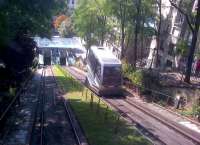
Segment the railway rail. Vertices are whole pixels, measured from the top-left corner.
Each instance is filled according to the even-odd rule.
[[[82,145],[81,140],[77,132],[77,130],[73,122],[72,115],[71,111],[69,111],[69,107],[68,103],[63,100],[63,104],[65,108],[65,110],[67,114],[70,124],[71,127],[75,138],[76,140],[77,145]],[[53,71],[51,66],[50,69],[53,76],[54,81],[56,82],[56,86],[58,87],[58,84]],[[63,90],[62,90],[63,92],[65,91]]]
[[[31,145],[35,143],[33,142],[37,142],[36,144],[40,145],[44,145],[44,104],[45,98],[44,100],[45,94],[45,77],[46,73],[45,68],[42,68],[41,76],[40,81],[40,85],[39,90],[40,88],[38,95],[37,102],[33,116],[33,124],[32,122],[30,133],[28,137],[29,145]],[[37,138],[36,140],[35,136],[36,134]]]
[[[73,145],[87,145],[87,143],[86,142],[82,142],[82,138],[80,136],[79,130],[77,130],[77,124],[74,123],[74,118],[72,117],[73,115],[67,102],[61,97],[64,92],[64,91],[60,92],[59,89],[61,89],[58,85],[57,81],[55,77],[52,69],[50,65],[49,67],[45,68],[42,69],[40,86],[40,90],[38,96],[37,102],[34,113],[30,130],[27,141],[29,145],[62,145],[66,144]],[[57,136],[57,138],[54,137]]]
[[[130,97],[125,100],[128,104],[129,104],[141,110],[145,113],[152,117],[161,122],[170,128],[171,128],[175,130],[184,136],[185,136],[189,139],[190,139],[199,144],[200,144],[200,138],[198,134],[193,131],[189,130],[182,126],[176,123],[171,121],[166,118],[164,118],[158,114],[150,110],[146,111],[148,110],[136,102],[130,99]]]
[[[147,108],[143,106],[138,104],[132,100],[128,97],[124,97],[123,99],[115,98],[104,98],[103,96],[103,99],[118,111],[122,113],[125,117],[126,118],[133,120],[138,123],[140,124],[150,132],[156,136],[157,136],[157,139],[162,141],[164,145],[165,144],[176,145],[178,144],[183,145],[195,145],[200,144],[200,139],[199,134],[193,131],[188,129],[185,127],[180,125],[173,121],[168,120],[167,118],[163,118],[162,116],[151,111],[147,110]],[[83,80],[85,80],[85,76],[79,72],[77,72],[74,70],[67,68],[65,68],[72,76],[78,80],[83,84]],[[152,121],[150,121],[146,120],[148,119]]]
[[[84,78],[82,73],[75,71],[77,70],[70,69],[66,67],[64,68],[67,69],[68,73],[69,71],[70,73],[74,79],[76,79],[83,85],[87,88],[99,98],[99,100],[100,100],[109,107],[116,111],[118,111],[118,114],[120,118],[122,118],[130,123],[130,122],[135,124],[137,125],[133,125],[138,129],[138,132],[148,140],[153,143],[155,144],[153,145],[164,145],[164,142],[155,136],[150,132],[139,124],[135,122],[132,118],[127,118],[126,113],[122,112],[123,111],[119,112],[119,110],[115,110],[117,109],[110,103],[108,103],[104,97],[99,97],[97,92],[96,88],[93,88],[93,89],[87,86],[85,86],[85,78]]]

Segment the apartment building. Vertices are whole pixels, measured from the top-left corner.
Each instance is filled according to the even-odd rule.
[[[147,60],[147,64],[146,67],[150,67],[152,63],[152,67],[154,68],[157,66],[162,69],[167,67],[170,68],[177,68],[179,65],[180,61],[180,57],[179,57],[175,55],[176,47],[177,44],[180,39],[186,40],[189,44],[191,41],[191,33],[186,21],[185,16],[180,13],[177,9],[173,7],[169,1],[170,0],[162,0],[162,4],[161,6],[162,8],[161,13],[162,11],[161,29],[160,48],[158,52],[158,60],[155,59],[157,54],[156,52],[157,44],[155,35],[152,39],[150,47],[150,52]],[[196,2],[194,2],[194,5],[192,9],[191,7],[191,11],[194,11]],[[177,5],[180,5],[180,0],[177,0]],[[157,65],[155,64],[158,63]]]
[[[72,11],[76,8],[78,1],[79,0],[67,0],[68,2],[68,7],[70,11]]]

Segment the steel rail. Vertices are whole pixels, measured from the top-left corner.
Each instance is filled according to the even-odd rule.
[[[181,128],[171,124],[166,121],[164,120],[166,119],[162,119],[158,117],[152,113],[146,110],[140,106],[139,106],[135,103],[131,103],[130,101],[124,100],[124,101],[140,110],[149,116],[150,116],[157,120],[163,124],[164,124],[177,132],[191,140],[196,143],[200,144],[200,138],[195,137],[188,133],[185,133]],[[85,86],[85,84],[81,81],[78,78],[79,83],[80,82],[97,96],[99,97],[97,93],[92,89],[89,87]],[[67,71],[72,75],[73,78],[77,80],[75,75],[70,73],[71,72]],[[108,103],[112,104],[111,106],[115,106],[116,109],[117,107],[118,106],[114,105],[109,101]],[[128,118],[132,120],[131,118],[126,115]],[[104,98],[102,99],[106,102],[107,102]],[[78,74],[80,74],[79,72]]]
[[[64,107],[68,117],[70,125],[73,131],[74,137],[75,135],[75,139],[78,145],[81,145],[82,144],[79,137],[76,129],[73,123],[73,121],[71,113],[69,110],[69,107],[68,102],[67,102],[63,100]],[[58,86],[59,86],[54,74],[54,73],[51,66],[50,67],[51,71],[57,87]],[[62,87],[61,86],[60,88],[62,91],[63,93],[64,91]]]
[[[143,130],[144,128],[145,132],[148,132],[146,133],[150,134],[151,138],[150,138],[140,131],[139,131],[141,135],[148,139],[149,141],[153,143],[154,142],[156,142],[152,140],[157,140],[155,141],[160,143],[158,144],[165,145],[167,144],[165,143],[160,139],[148,130],[141,125],[139,125],[141,124],[137,122],[133,119],[126,113],[122,111],[122,110],[117,107],[117,105],[116,105],[110,101],[105,99],[105,103],[106,102],[113,108],[114,108],[115,111],[119,112],[119,111],[124,113],[120,113],[122,114],[122,118],[126,120],[127,119],[128,119],[132,122],[136,124],[137,127],[138,125],[141,129],[141,126]]]
[[[45,82],[46,70],[44,70],[44,75],[42,83],[44,83],[41,85],[43,85],[42,89],[43,87],[43,93],[41,97],[42,97],[41,100],[41,112],[40,117],[41,117],[40,132],[40,145],[44,145],[44,140],[45,142],[44,137],[44,121],[45,123],[44,118],[44,112],[45,98],[45,84],[46,86]]]
[[[27,138],[28,145],[32,145],[32,140],[34,136],[34,131],[36,126],[37,120],[38,115],[37,114],[41,106],[40,106],[41,104],[39,103],[43,103],[41,101],[43,97],[42,91],[44,91],[43,89],[44,85],[43,82],[45,78],[44,68],[42,68],[42,71],[40,79],[39,90],[37,97],[37,103],[35,107],[35,109],[33,115],[33,122],[32,124],[29,132],[30,132]],[[43,142],[43,136],[41,130],[41,124],[43,127],[41,120],[40,122],[40,145],[41,145],[45,144]],[[41,113],[40,114],[41,116]]]
[[[135,122],[132,118],[128,117],[125,113],[119,113],[116,108],[115,106],[114,108],[113,104],[112,106],[110,102],[109,104],[107,100],[106,102],[106,98],[105,100],[104,97],[98,95],[98,94],[95,90],[90,87],[84,84],[86,83],[82,81],[84,80],[82,79],[77,79],[76,76],[67,70],[65,70],[69,72],[73,79],[74,79],[78,81],[78,82],[89,90],[90,90],[91,93],[95,94],[98,98],[102,102],[107,106],[110,108],[111,108],[116,111],[117,111],[117,114],[122,118],[125,120],[127,119],[123,116],[126,115],[126,117],[133,122]],[[154,139],[157,139],[155,140],[163,145],[165,145],[165,143],[161,140],[152,134],[152,133],[145,129],[145,132],[147,132],[152,135]],[[152,142],[154,141],[139,130],[138,131],[139,133],[146,138],[151,142]],[[74,73],[75,72],[78,74],[82,74],[78,72],[77,73],[74,69]],[[139,125],[138,123],[137,125]]]
[[[172,122],[167,119],[160,116],[158,118],[158,114],[152,113],[152,111],[149,111],[148,109],[148,111],[141,106],[134,102],[129,100],[124,100],[124,101],[132,106],[133,106],[149,116],[150,116],[155,119],[164,124],[170,128],[174,130],[182,135],[195,142],[199,144],[200,144],[200,138],[195,138],[197,137],[190,135],[192,134],[187,133],[184,131],[183,130],[183,129],[178,126],[173,124],[174,123],[170,123],[168,122]]]
[[[188,117],[182,115],[176,112],[173,112],[173,110],[165,108],[162,106],[153,102],[151,103],[159,107],[160,108],[161,108],[177,116],[190,121],[191,122],[199,126],[200,126],[200,123],[191,119]],[[173,97],[167,94],[151,89],[143,87],[142,89],[153,92],[153,93],[161,95],[168,97],[167,101],[168,100],[170,99],[168,98],[173,98]],[[138,89],[142,87],[141,85],[133,84],[134,87]],[[80,75],[84,75],[82,73],[75,70],[75,69],[71,69],[74,71],[72,72],[75,72]],[[130,89],[124,86],[126,91],[127,91],[132,94]],[[82,81],[82,78],[81,80],[76,78],[77,80]],[[71,75],[73,75],[72,73]],[[133,95],[135,95],[134,93]],[[66,67],[65,68],[66,70]]]

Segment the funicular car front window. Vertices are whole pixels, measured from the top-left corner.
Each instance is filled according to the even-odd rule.
[[[121,81],[121,67],[119,66],[108,66],[110,67],[106,66],[108,67],[104,67],[103,78],[103,83],[106,85],[120,85]]]
[[[117,75],[118,76],[122,75],[121,74],[121,68],[118,66],[113,66],[115,67],[111,66],[113,67],[104,67],[104,75],[109,77],[110,76],[116,75],[115,76]]]

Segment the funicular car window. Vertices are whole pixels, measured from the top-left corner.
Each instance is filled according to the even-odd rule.
[[[91,69],[93,72],[94,73],[95,73],[97,60],[96,59],[93,53],[90,51],[88,57],[89,62]]]
[[[108,66],[110,67],[106,66],[108,67],[104,67],[103,78],[103,83],[106,85],[120,85],[121,83],[121,67],[119,66]]]
[[[101,76],[101,66],[99,62],[97,60],[96,67],[96,74],[99,80],[100,80]]]

